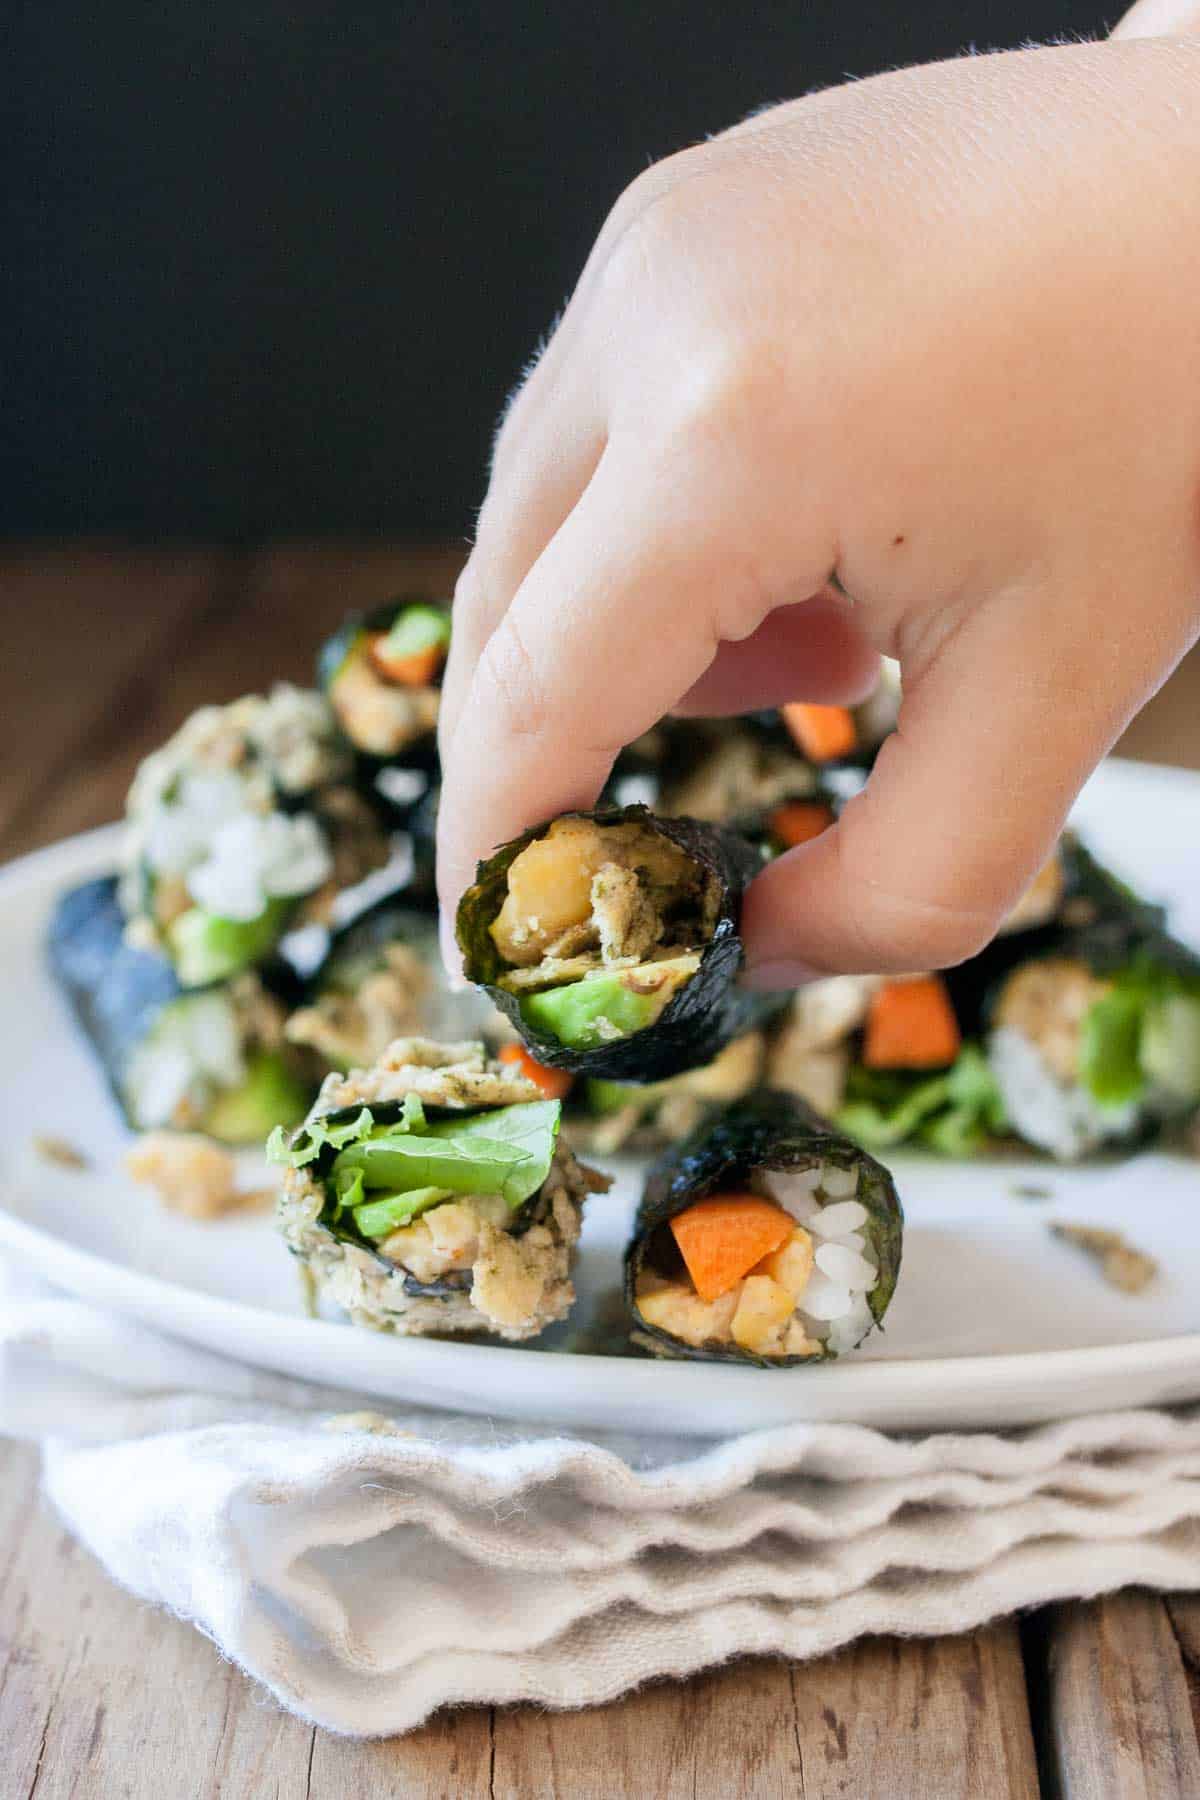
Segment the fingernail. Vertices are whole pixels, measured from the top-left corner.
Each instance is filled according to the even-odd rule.
[[[785,991],[795,989],[821,978],[821,972],[798,961],[786,960],[769,960],[750,964],[742,971],[741,984],[753,990],[762,992]]]

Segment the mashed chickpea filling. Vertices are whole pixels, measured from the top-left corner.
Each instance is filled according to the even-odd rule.
[[[604,826],[586,818],[564,817],[519,852],[508,869],[506,898],[488,930],[507,967],[498,984],[520,997],[525,1022],[571,1046],[581,1048],[621,1039],[654,1023],[670,1001],[698,970],[704,948],[715,927],[720,897],[715,879],[669,838],[634,820]]]
[[[362,630],[354,639],[330,687],[330,701],[348,737],[362,751],[378,757],[393,757],[437,729],[440,700],[440,683],[450,639],[449,615],[441,608],[419,603],[400,608],[387,630]]]
[[[404,1333],[491,1331],[510,1340],[531,1337],[568,1311],[575,1294],[568,1274],[586,1194],[606,1184],[580,1166],[559,1136],[561,1102],[543,1100],[531,1082],[486,1059],[481,1045],[437,1046],[426,1040],[400,1040],[371,1069],[327,1080],[314,1115],[288,1143],[278,1133],[269,1153],[286,1167],[277,1215],[285,1238],[315,1278],[318,1290],[344,1308],[358,1324]]]
[[[676,1215],[653,1233],[635,1284],[634,1310],[642,1323],[693,1349],[732,1346],[761,1358],[819,1358],[852,1350],[874,1327],[869,1298],[881,1275],[867,1231],[869,1212],[856,1197],[858,1174],[827,1161],[805,1169],[759,1172],[744,1190],[713,1192]]]

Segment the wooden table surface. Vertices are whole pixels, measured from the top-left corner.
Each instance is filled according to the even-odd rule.
[[[1093,1604],[1068,1604],[956,1638],[933,1641],[872,1640],[818,1662],[744,1661],[681,1684],[660,1684],[593,1711],[554,1715],[530,1708],[458,1710],[401,1739],[362,1744],[331,1737],[284,1714],[193,1629],[130,1598],[60,1529],[38,1495],[36,1458],[28,1448],[0,1442],[0,1797],[146,1800],[406,1796],[618,1797],[851,1796],[854,1800],[1026,1796],[1200,1796],[1200,1598],[1128,1592]],[[0,557],[6,647],[0,715],[0,860],[117,816],[134,764],[198,704],[261,687],[277,676],[307,680],[315,642],[344,609],[404,590],[447,591],[460,549],[326,546],[242,552],[39,549]],[[1127,753],[1200,767],[1200,661],[1194,656],[1129,731]]]

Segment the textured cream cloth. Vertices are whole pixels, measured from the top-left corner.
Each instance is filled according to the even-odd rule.
[[[380,1436],[337,1419],[361,1403],[222,1360],[11,1277],[0,1291],[0,1431],[42,1442],[46,1491],[69,1528],[126,1588],[191,1620],[290,1709],[334,1731],[368,1736],[406,1730],[446,1703],[533,1701],[560,1708],[604,1701],[651,1677],[686,1674],[743,1652],[815,1656],[869,1632],[932,1634],[965,1629],[1007,1610],[1134,1583],[1173,1589],[1200,1586],[1200,1413],[1133,1412],[1077,1420],[1017,1435],[960,1434],[901,1440],[859,1427],[797,1426],[715,1442],[558,1435],[433,1412],[395,1417],[396,1433]]]

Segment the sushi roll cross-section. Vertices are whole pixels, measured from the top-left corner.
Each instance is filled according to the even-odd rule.
[[[142,763],[129,793],[127,842],[120,890],[132,943],[166,955],[184,987],[205,987],[264,961],[293,923],[327,916],[336,896],[388,861],[389,839],[375,810],[351,785],[353,758],[338,734],[330,707],[321,695],[281,684],[265,697],[255,695],[195,712],[166,745]]]
[[[341,1307],[356,1324],[406,1335],[487,1332],[512,1341],[530,1338],[567,1314],[575,1298],[570,1272],[586,1197],[608,1183],[578,1163],[560,1135],[561,1107],[511,1067],[489,1060],[481,1043],[438,1045],[427,1039],[397,1041],[370,1069],[328,1078],[309,1120],[289,1138],[276,1133],[268,1154],[285,1168],[276,1216],[286,1244],[308,1269],[318,1293]]]
[[[659,818],[640,805],[561,816],[522,835],[484,862],[458,908],[457,929],[467,977],[485,987],[542,1064],[620,1080],[663,1080],[709,1061],[764,1010],[761,1002],[733,987],[743,957],[738,927],[742,891],[761,865],[761,853],[733,835],[694,820]]]
[[[442,678],[450,641],[451,619],[447,607],[419,600],[397,600],[366,615],[351,617],[323,647],[318,661],[318,676],[346,738],[362,755],[383,761],[401,758],[418,746],[430,747],[437,728]]]
[[[852,1350],[883,1320],[899,1274],[904,1216],[888,1171],[800,1102],[765,1090],[709,1124],[664,1157],[651,1171],[626,1255],[626,1293],[637,1341],[655,1354],[741,1362],[770,1367],[834,1359]]]

